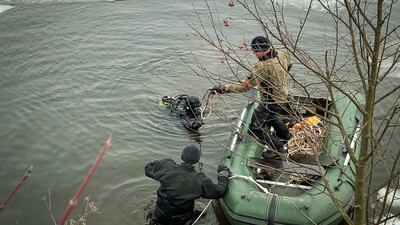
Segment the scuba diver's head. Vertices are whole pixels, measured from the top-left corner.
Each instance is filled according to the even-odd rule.
[[[163,97],[162,97],[161,101],[164,106],[168,106],[172,104],[175,100],[175,98],[171,96],[165,96]]]

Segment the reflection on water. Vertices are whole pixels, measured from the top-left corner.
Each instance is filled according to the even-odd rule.
[[[152,218],[152,214],[154,210],[156,201],[156,199],[150,199],[150,201],[144,208],[144,218],[146,222],[146,224],[151,225],[153,225],[152,220],[151,222]]]
[[[4,12],[13,8],[15,7],[11,5],[0,5],[0,13]]]
[[[0,41],[5,57],[0,57],[0,139],[0,191],[0,199],[5,199],[27,167],[33,163],[35,169],[2,214],[1,224],[49,224],[51,219],[41,198],[46,195],[48,188],[52,190],[52,210],[56,220],[60,217],[101,149],[110,131],[115,130],[115,139],[81,196],[90,196],[103,213],[88,218],[91,224],[144,224],[144,206],[155,197],[157,184],[144,176],[144,167],[147,162],[167,157],[178,160],[183,147],[190,142],[201,143],[203,151],[202,161],[207,162],[207,173],[215,174],[220,152],[218,146],[202,132],[194,133],[185,129],[152,99],[159,99],[166,93],[176,94],[184,92],[199,95],[209,84],[192,88],[191,70],[175,54],[188,52],[182,45],[189,44],[195,49],[201,43],[185,35],[190,30],[177,15],[186,16],[193,13],[191,3],[186,1],[175,1],[164,5],[165,11],[160,11],[152,1],[130,2],[119,1],[114,3],[101,2],[97,3],[20,5],[0,15]],[[70,218],[75,218],[80,210],[74,210]],[[164,24],[153,18],[163,18]],[[214,131],[218,126],[207,126]],[[174,51],[170,47],[180,48]],[[221,141],[227,138],[221,135]]]
[[[202,225],[200,224],[209,225],[213,225],[215,220],[210,220],[209,218],[210,210],[213,210],[214,206],[218,201],[214,200],[210,200],[205,204],[201,201],[196,199],[195,204],[194,218],[190,224],[195,224]],[[156,199],[156,198],[150,200],[148,204],[144,207],[144,218],[146,222],[146,225],[156,225],[152,219],[152,214],[155,207]]]

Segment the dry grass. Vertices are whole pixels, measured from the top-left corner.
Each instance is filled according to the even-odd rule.
[[[87,225],[87,219],[89,215],[94,214],[99,214],[101,213],[94,203],[95,202],[90,201],[90,197],[88,196],[84,198],[83,203],[82,214],[79,215],[78,218],[65,221],[64,225]],[[52,218],[54,225],[57,225],[56,221],[52,212],[51,197],[50,191],[49,191],[47,196],[43,196],[42,199],[44,202]]]

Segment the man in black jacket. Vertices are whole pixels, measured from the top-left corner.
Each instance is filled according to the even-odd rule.
[[[156,160],[147,164],[145,168],[145,175],[161,183],[157,193],[157,200],[152,219],[158,225],[183,225],[190,224],[194,219],[194,212],[195,200],[199,198],[216,199],[223,197],[226,192],[229,174],[229,168],[223,166],[219,166],[218,171],[218,184],[214,184],[211,179],[201,172],[195,171],[195,165],[200,161],[200,151],[194,144],[190,144],[183,149],[181,157],[182,163],[177,165],[172,159],[166,158],[159,161]]]

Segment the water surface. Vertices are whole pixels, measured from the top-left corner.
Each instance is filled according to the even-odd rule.
[[[217,69],[222,74],[228,73],[228,69],[222,64],[218,55],[194,35],[182,18],[197,21],[192,1],[175,0],[162,2],[153,0],[147,1],[132,0],[111,2],[85,1],[15,1],[16,7],[0,13],[0,200],[5,199],[30,165],[34,166],[32,174],[0,215],[0,224],[52,224],[52,219],[41,198],[51,192],[52,211],[57,222],[100,151],[109,134],[114,130],[116,135],[112,145],[104,157],[81,197],[90,196],[102,213],[89,218],[89,224],[106,225],[144,224],[144,208],[154,200],[158,183],[144,176],[143,168],[147,162],[169,156],[178,162],[182,146],[192,142],[201,143],[204,172],[216,180],[216,170],[228,138],[229,129],[224,120],[212,115],[198,134],[186,131],[179,123],[169,116],[168,111],[158,105],[158,100],[165,95],[189,94],[201,97],[212,85],[208,80],[196,76],[186,63],[197,66],[190,52],[195,53],[206,66]],[[231,22],[231,27],[225,31],[239,44],[263,33],[254,21],[243,19]],[[205,224],[226,224],[216,205],[208,209]],[[306,2],[293,1],[287,6],[294,24],[299,22],[295,12],[303,12]],[[236,9],[227,7],[228,1],[218,1],[217,5],[226,10],[218,11],[221,18],[230,17]],[[234,110],[239,111],[243,102],[233,98],[227,97],[233,104]],[[303,37],[314,41],[316,45],[324,45],[324,40],[316,40],[311,33]],[[72,216],[76,217],[80,213],[82,205],[78,204]],[[196,8],[203,14],[205,6],[196,1]],[[310,26],[320,27],[320,20]],[[220,110],[229,110],[222,103]],[[301,79],[312,79],[300,74]],[[234,114],[228,114],[228,119],[234,118]],[[398,83],[398,76],[391,78]],[[202,200],[203,207],[208,201]]]

